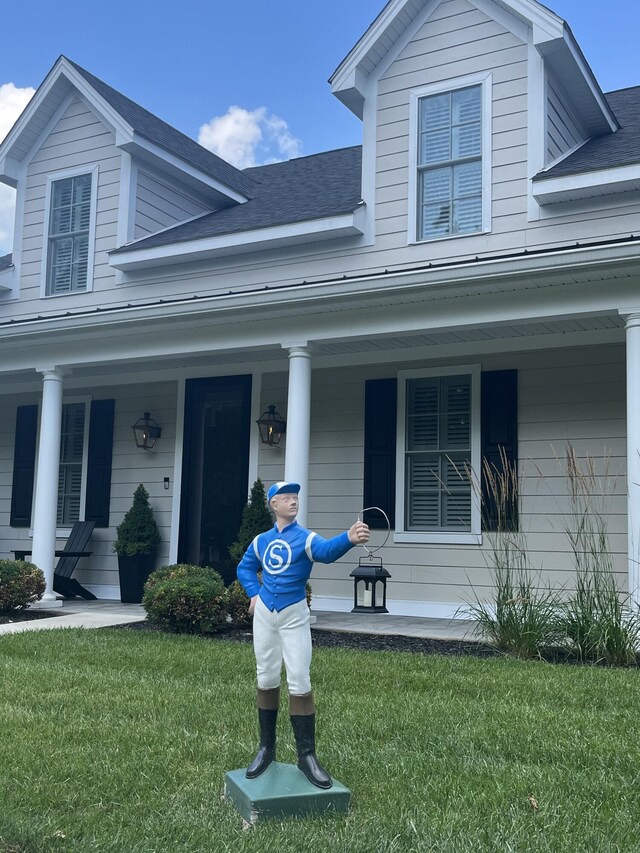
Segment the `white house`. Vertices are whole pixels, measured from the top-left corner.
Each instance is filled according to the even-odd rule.
[[[79,566],[77,578],[100,598],[118,598],[117,562],[111,544],[138,482],[146,484],[163,535],[158,564],[188,560],[232,571],[226,549],[237,533],[242,508],[253,480],[295,479],[303,484],[302,520],[325,536],[350,526],[363,506],[383,506],[394,526],[384,553],[390,610],[398,614],[448,616],[491,585],[478,499],[451,463],[479,472],[483,457],[495,462],[502,447],[525,476],[518,515],[535,564],[552,584],[571,586],[572,565],[562,522],[569,500],[560,458],[570,442],[579,454],[609,461],[621,478],[609,504],[609,527],[620,591],[637,592],[640,512],[640,87],[603,94],[566,22],[534,0],[391,0],[330,78],[333,93],[362,120],[362,145],[238,171],[63,56],[59,58],[0,148],[0,179],[18,189],[14,250],[0,265],[0,558],[24,546],[51,580],[55,556],[75,519],[93,519],[92,557]],[[352,607],[354,554],[313,573],[315,607],[345,611]],[[255,420],[271,405],[287,420],[286,436],[277,448],[261,444]],[[152,452],[135,447],[131,425],[147,411],[163,431]]]

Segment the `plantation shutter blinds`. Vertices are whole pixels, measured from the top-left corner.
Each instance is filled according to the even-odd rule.
[[[512,370],[482,372],[481,392],[481,417],[483,469],[487,463],[498,475],[504,472],[503,458],[513,471],[517,471],[518,449],[517,426],[517,370]],[[490,531],[498,529],[498,513],[494,498],[489,487],[483,470],[482,479],[483,529]],[[516,529],[518,524],[518,503],[516,495],[506,505],[506,526]]]
[[[397,380],[393,378],[370,380],[365,381],[364,471],[364,488],[363,507],[376,506],[382,508],[388,516],[391,526],[395,526],[395,499]],[[365,515],[364,520],[373,529],[386,528],[386,521],[381,514],[372,512]]]
[[[115,400],[110,400],[92,401],[89,434],[85,519],[96,521],[96,527],[109,527],[109,520],[114,414]],[[38,420],[38,405],[18,407],[17,414],[10,524],[15,527],[30,527],[31,521],[36,453],[36,443]],[[61,489],[58,502],[58,523],[69,523],[60,521],[60,514],[70,517],[79,512],[79,492],[77,462],[75,458],[79,450],[78,413],[68,412],[61,437],[61,460],[60,479]],[[68,462],[61,462],[66,457]]]
[[[418,166],[420,221],[418,239],[426,239],[456,233],[468,233],[481,230],[482,226],[482,90],[479,86],[423,97],[420,102],[420,117]]]
[[[60,453],[57,517],[57,525],[68,526],[79,520],[82,484],[85,416],[85,403],[80,403],[63,405]]]
[[[110,500],[112,464],[112,450],[115,400],[94,400],[91,405],[88,457],[87,486],[84,521],[95,521],[97,527],[108,527]]]
[[[470,520],[470,496],[460,479],[459,473],[448,460],[440,458],[438,467],[433,462],[438,429],[436,384],[431,380],[419,380],[423,383],[413,389],[413,413],[408,426],[406,440],[407,447],[423,446],[424,459],[414,452],[414,460],[405,477],[414,494],[412,510],[416,522],[426,525],[439,521],[438,512],[442,511],[445,521]],[[395,379],[367,380],[365,387],[364,506],[383,506],[395,526],[395,468],[397,384]],[[501,471],[501,446],[510,465],[517,466],[517,370],[483,372],[481,376],[481,430],[482,458],[494,466],[497,471]],[[445,409],[442,414],[443,437],[450,450],[449,458],[461,461],[462,448],[470,438],[470,417],[467,423],[464,415],[470,403],[467,396],[470,391],[456,385],[457,377],[448,377],[454,384],[445,385]],[[483,481],[483,530],[495,529],[497,522],[496,512],[486,486]],[[443,508],[438,506],[437,493],[440,483],[445,483],[451,492]],[[517,525],[518,515],[517,500],[508,508],[511,524]],[[373,527],[384,527],[384,519],[372,517],[366,521]],[[424,460],[430,452],[432,457],[431,465]]]
[[[471,380],[468,375],[437,378],[407,380],[405,479],[405,530],[469,530],[471,525],[471,486],[467,473],[471,463]]]
[[[89,231],[90,227],[92,175],[86,174],[53,182],[49,227],[49,252],[47,293],[51,295],[86,290],[88,274]]]
[[[16,428],[15,434],[13,473],[11,498],[10,523],[11,527],[29,527],[31,522],[35,467],[36,440],[38,423],[38,405],[24,405],[17,408]]]

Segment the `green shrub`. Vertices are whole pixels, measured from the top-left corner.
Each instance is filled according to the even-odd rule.
[[[152,574],[145,585],[143,604],[150,622],[163,628],[178,632],[198,634],[216,633],[227,625],[227,604],[224,583],[219,573],[209,567],[204,567],[178,564],[170,566],[163,567]]]
[[[247,627],[252,625],[252,617],[249,613],[249,599],[239,581],[236,580],[226,588],[226,596],[227,610],[232,622],[235,627]]]
[[[41,570],[31,563],[11,560],[0,560],[0,611],[22,610],[41,598],[46,588],[45,578]]]
[[[134,492],[132,505],[125,515],[123,520],[117,528],[117,538],[113,545],[113,550],[119,555],[132,556],[138,554],[147,554],[155,552],[160,541],[160,535],[158,527],[153,515],[153,511],[149,503],[149,495],[144,485],[140,484]]]
[[[263,482],[258,478],[253,484],[249,500],[243,510],[241,524],[237,539],[229,548],[230,555],[236,562],[240,562],[246,550],[256,536],[270,529],[273,525],[273,519],[267,504]]]

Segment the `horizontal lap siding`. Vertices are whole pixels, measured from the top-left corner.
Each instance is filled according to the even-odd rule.
[[[137,182],[135,226],[135,240],[147,234],[156,232],[178,222],[184,221],[200,214],[208,210],[205,206],[170,182],[163,180],[143,170],[138,170]]]
[[[33,308],[32,300],[40,300],[44,240],[48,225],[45,208],[47,176],[55,177],[56,172],[85,167],[89,170],[99,165],[98,177],[93,276],[93,290],[100,292],[112,288],[114,277],[108,262],[107,252],[116,247],[121,153],[116,149],[114,136],[79,97],[72,102],[35,155],[27,170],[21,276],[21,308]],[[77,307],[84,307],[95,298],[85,293],[64,295],[65,310]],[[60,310],[60,298],[41,303],[49,309]]]
[[[615,554],[616,580],[621,590],[626,590],[625,377],[624,348],[613,346],[489,357],[482,360],[482,370],[517,368],[519,385],[519,453],[522,482],[522,523],[534,568],[542,585],[548,583],[569,589],[574,585],[574,572],[565,528],[571,510],[564,460],[567,444],[571,443],[579,456],[593,456],[599,476],[608,468],[607,495],[596,500],[608,516],[611,548]],[[312,389],[312,429],[310,453],[309,527],[328,537],[351,525],[362,508],[364,380],[396,375],[396,364],[371,368],[353,368],[348,371],[314,370]],[[398,600],[464,603],[474,600],[474,589],[481,595],[489,594],[492,582],[489,544],[485,533],[483,547],[454,545],[387,544],[383,552],[384,563],[391,573],[388,596]],[[350,598],[353,587],[349,574],[362,551],[353,551],[333,566],[316,566],[311,580],[315,595]],[[261,452],[260,473],[267,483],[283,475],[284,453],[267,449]],[[275,382],[263,381],[263,403],[278,399],[286,412],[286,374],[274,374]],[[403,367],[444,367],[443,363],[420,362]],[[374,544],[382,539],[379,531],[374,532]]]
[[[452,0],[441,4],[432,17],[422,27],[380,80],[378,99],[376,204],[376,249],[399,249],[407,245],[409,142],[409,92],[427,85],[480,72],[493,72],[492,110],[493,114],[492,135],[493,181],[501,184],[493,199],[492,222],[492,252],[510,248],[516,243],[511,236],[515,222],[520,229],[524,227],[526,214],[527,78],[527,48],[520,40],[463,0]],[[434,241],[408,249],[414,262],[450,257],[452,249],[451,241]],[[472,236],[464,241],[464,251],[471,248]]]

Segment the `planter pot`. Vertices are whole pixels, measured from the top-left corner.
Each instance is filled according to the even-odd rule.
[[[140,603],[142,600],[144,584],[155,567],[155,554],[140,554],[131,556],[119,555],[118,561],[121,603]]]

